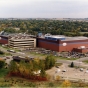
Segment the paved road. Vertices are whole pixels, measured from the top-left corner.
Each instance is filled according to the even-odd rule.
[[[71,61],[73,60],[57,60],[57,63],[65,63],[69,65],[72,63],[70,62],[74,62],[74,64],[75,66],[86,67],[88,68],[88,64],[83,63],[82,61],[87,60],[88,60],[88,57],[83,57],[85,58],[81,58],[76,60]]]
[[[0,46],[0,50],[6,53],[8,52],[6,49]]]
[[[88,60],[88,57],[84,57],[82,58],[75,60],[77,61],[81,61]]]
[[[85,64],[81,61],[86,60],[88,60],[88,57],[84,57],[76,60],[62,60],[58,59],[57,62],[58,63],[65,63],[69,65],[72,63],[70,62],[74,62],[75,66],[84,66],[88,67],[88,64]],[[24,54],[16,52],[17,53],[11,53],[12,55],[25,56],[35,57],[36,56],[29,54],[25,54],[24,52]],[[2,47],[0,47],[1,50],[7,53],[8,52],[7,49],[6,49]],[[9,61],[10,60],[6,61],[9,62]],[[39,58],[40,58],[40,57],[39,56]]]

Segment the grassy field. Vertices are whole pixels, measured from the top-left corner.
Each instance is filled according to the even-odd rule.
[[[57,66],[61,66],[63,64],[61,63],[55,63],[56,68]]]
[[[15,77],[12,77],[8,78],[0,78],[0,87],[33,87],[38,88],[38,87],[42,88],[40,87],[45,88],[50,87],[50,88],[52,87],[57,88],[55,87],[59,88],[57,87],[63,87],[63,85],[64,81],[65,80],[53,81],[54,82],[48,81],[40,81],[42,82],[28,80],[23,78]],[[84,83],[80,81],[78,82],[71,82],[69,81],[71,85],[70,84],[71,88],[78,87],[84,87],[82,88],[87,87],[88,88],[88,83]],[[67,86],[64,88],[68,88],[66,83],[64,86]]]
[[[64,57],[54,56],[56,59],[67,60],[77,60],[79,58],[68,58]]]
[[[88,32],[80,32],[80,34],[83,34],[88,33]]]
[[[54,88],[58,87],[56,88],[66,86],[67,88],[69,87],[67,87],[70,82],[70,84],[71,88],[78,87],[83,87],[84,88],[84,87],[88,88],[88,83],[84,83],[80,80],[81,81],[75,82],[69,81],[69,82],[65,84],[64,81],[66,81],[61,79],[57,81],[52,81],[52,82],[48,80],[49,81],[35,81],[22,78],[18,77],[11,77],[13,76],[9,77],[6,76],[8,72],[8,69],[3,68],[1,69],[0,70],[0,87],[36,87],[34,88],[43,87],[41,88],[54,87]]]
[[[50,54],[41,54],[33,52],[29,52],[30,55],[34,55],[36,57],[40,58],[44,58],[48,55]],[[79,58],[69,58],[57,56],[52,56],[57,60],[59,59],[64,60],[77,60]]]
[[[0,70],[0,78],[2,78],[6,76],[8,72],[8,69],[3,68],[1,69]]]
[[[84,60],[83,62],[88,64],[88,60]]]

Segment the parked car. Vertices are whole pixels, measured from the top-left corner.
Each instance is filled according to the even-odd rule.
[[[65,70],[62,70],[62,72],[66,72],[66,68]]]
[[[83,68],[80,68],[80,71],[83,71]]]

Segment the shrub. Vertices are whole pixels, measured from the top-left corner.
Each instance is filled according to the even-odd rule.
[[[71,86],[71,82],[69,80],[65,80],[62,84],[63,87],[70,87]]]
[[[0,50],[0,54],[4,54],[4,52]]]
[[[54,87],[54,83],[51,82],[47,85],[50,87]]]
[[[74,63],[72,61],[70,67],[74,67]]]
[[[4,67],[5,63],[3,60],[0,60],[0,69]]]
[[[55,80],[58,81],[59,81],[61,77],[58,75],[57,75]]]

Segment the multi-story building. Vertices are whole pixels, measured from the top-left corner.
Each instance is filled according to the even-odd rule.
[[[36,38],[32,38],[34,37],[32,35],[22,34],[7,34],[9,35],[2,34],[4,35],[0,35],[0,44],[6,44],[11,47],[16,48],[25,48],[36,47]]]
[[[8,45],[11,47],[16,48],[27,48],[36,47],[36,39],[34,38],[29,37],[31,36],[15,36],[11,38],[10,37]]]

